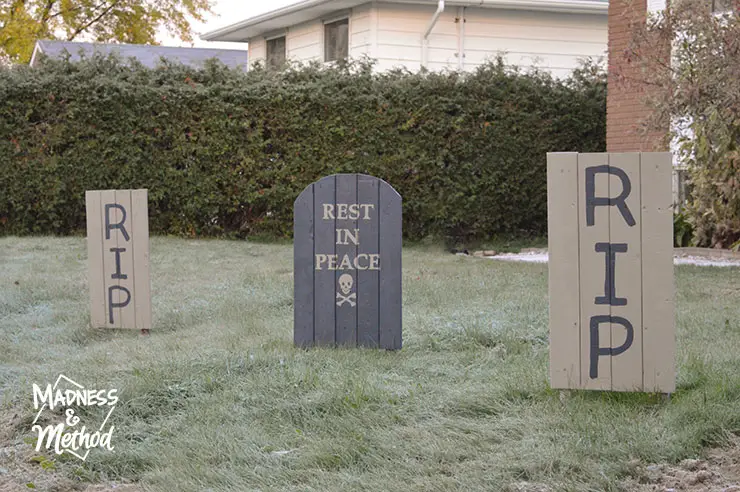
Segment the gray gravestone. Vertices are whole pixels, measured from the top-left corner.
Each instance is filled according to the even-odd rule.
[[[380,179],[360,174],[339,174],[323,178],[307,187],[296,200],[294,206],[294,341],[297,346],[358,346],[400,349],[402,341],[401,282],[402,218],[401,197],[390,185]]]

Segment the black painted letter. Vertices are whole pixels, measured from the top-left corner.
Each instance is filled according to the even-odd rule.
[[[616,205],[622,216],[629,226],[633,226],[636,224],[635,220],[626,204],[626,199],[629,195],[631,191],[631,183],[628,176],[622,169],[606,165],[589,167],[585,169],[586,191],[586,216],[587,226],[593,226],[595,222],[595,207],[600,206],[609,206]],[[595,176],[600,173],[605,173],[614,175],[620,178],[623,188],[621,193],[617,198],[595,197]]]
[[[127,279],[127,275],[121,273],[120,256],[121,253],[127,250],[124,248],[110,248],[110,252],[115,253],[116,267],[116,271],[111,276],[112,279]]]
[[[122,205],[113,203],[115,204],[105,204],[105,217],[106,239],[110,239],[110,232],[114,229],[120,229],[126,241],[129,241],[129,236],[125,228],[124,224],[126,220],[126,210]],[[110,219],[110,211],[112,208],[116,208],[120,210],[122,214],[122,220],[118,223],[111,224]]]
[[[600,305],[604,305],[623,306],[627,305],[627,298],[616,298],[616,282],[615,277],[616,253],[623,253],[628,251],[628,245],[625,243],[596,243],[595,248],[595,252],[606,252],[605,259],[606,266],[605,273],[604,297],[595,297],[595,304]]]
[[[109,297],[109,316],[110,324],[114,323],[113,313],[113,309],[118,307],[122,308],[127,306],[131,299],[131,295],[129,290],[124,287],[118,286],[110,286],[108,295]],[[115,303],[113,301],[113,289],[117,289],[126,293],[127,297],[125,302]]]
[[[591,316],[590,325],[590,370],[589,375],[592,380],[598,378],[598,358],[601,356],[615,356],[623,353],[632,346],[634,335],[634,331],[633,327],[629,321],[622,317],[605,315]],[[626,329],[627,333],[625,342],[621,346],[614,348],[610,347],[601,347],[599,341],[599,326],[603,323],[614,323],[621,324]]]

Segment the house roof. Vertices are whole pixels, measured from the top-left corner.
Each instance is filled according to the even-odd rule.
[[[54,58],[62,57],[68,52],[72,61],[80,60],[84,56],[89,56],[94,53],[109,54],[115,53],[125,59],[133,57],[146,66],[152,68],[156,67],[162,58],[194,67],[202,67],[206,60],[216,58],[229,67],[246,69],[248,65],[247,50],[233,50],[206,48],[175,47],[133,44],[116,44],[44,40],[40,40],[36,43],[30,65],[34,66],[38,52]]]
[[[297,3],[202,34],[201,39],[212,41],[247,41],[251,38],[328,15],[338,11],[355,7],[369,2],[369,0],[302,0]],[[543,11],[555,11],[575,13],[586,13],[607,15],[608,7],[608,0],[446,0],[446,6],[451,7],[465,6],[481,8],[498,8]],[[386,3],[427,5],[437,5],[438,0],[385,0]]]

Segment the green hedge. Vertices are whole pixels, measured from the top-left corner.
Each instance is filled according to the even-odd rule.
[[[149,188],[150,228],[156,234],[244,237],[251,236],[289,236],[292,229],[292,202],[304,187],[324,175],[340,172],[363,172],[388,180],[404,197],[404,235],[414,240],[431,234],[466,239],[484,239],[496,234],[546,233],[546,151],[605,151],[605,75],[591,64],[568,80],[558,81],[543,73],[524,74],[494,62],[470,74],[397,72],[373,75],[370,63],[358,63],[327,69],[318,66],[296,67],[278,73],[257,69],[244,74],[213,63],[201,71],[167,63],[153,70],[112,58],[97,57],[78,63],[48,60],[40,67],[0,68],[0,234],[76,234],[84,232],[84,191],[95,189]]]

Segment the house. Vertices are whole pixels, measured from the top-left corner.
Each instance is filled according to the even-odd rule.
[[[202,67],[206,60],[215,58],[231,68],[241,68],[245,70],[248,64],[248,55],[246,50],[232,50],[205,48],[191,48],[130,44],[115,44],[46,40],[40,40],[36,42],[30,63],[31,67],[37,64],[41,54],[54,58],[60,58],[68,54],[71,60],[79,60],[84,56],[88,57],[95,53],[108,54],[115,53],[126,59],[133,58],[149,68],[154,68],[159,64],[162,58],[197,68]]]
[[[550,71],[557,76],[567,76],[583,57],[599,57],[605,54],[607,45],[607,20],[608,0],[305,0],[204,34],[202,40],[248,42],[250,62],[261,61],[272,67],[283,65],[285,60],[331,62],[341,58],[358,58],[367,56],[377,61],[377,69],[381,71],[399,67],[415,71],[423,67],[431,69],[471,70],[504,52],[507,63],[527,67],[537,66]]]
[[[609,46],[608,52],[607,131],[607,152],[624,152],[666,150],[664,140],[669,128],[644,134],[640,130],[640,123],[650,116],[651,110],[646,101],[650,88],[635,84],[631,85],[624,83],[625,80],[640,79],[639,73],[641,67],[630,62],[626,56],[632,43],[635,23],[645,23],[649,15],[657,14],[665,10],[668,0],[610,0],[608,19]],[[713,13],[720,14],[731,11],[733,7],[733,0],[708,0],[707,4]],[[652,46],[654,57],[668,59],[671,55],[671,46]],[[673,148],[674,153],[677,154],[677,149]]]
[[[674,195],[674,205],[683,204],[686,198],[686,172],[677,145],[673,142],[666,148],[665,138],[669,131],[669,127],[644,133],[641,129],[642,122],[649,118],[652,110],[647,101],[651,90],[662,90],[641,85],[624,83],[630,79],[639,80],[641,67],[629,61],[626,56],[632,43],[635,23],[645,23],[647,18],[651,15],[660,13],[666,9],[668,0],[610,0],[608,17],[608,79],[607,102],[607,152],[645,152],[671,150],[674,155],[673,189]],[[733,0],[709,0],[708,6],[714,14],[721,14],[733,10]],[[669,59],[671,55],[671,45],[650,47],[655,58]],[[681,132],[680,128],[674,128],[675,131]]]

